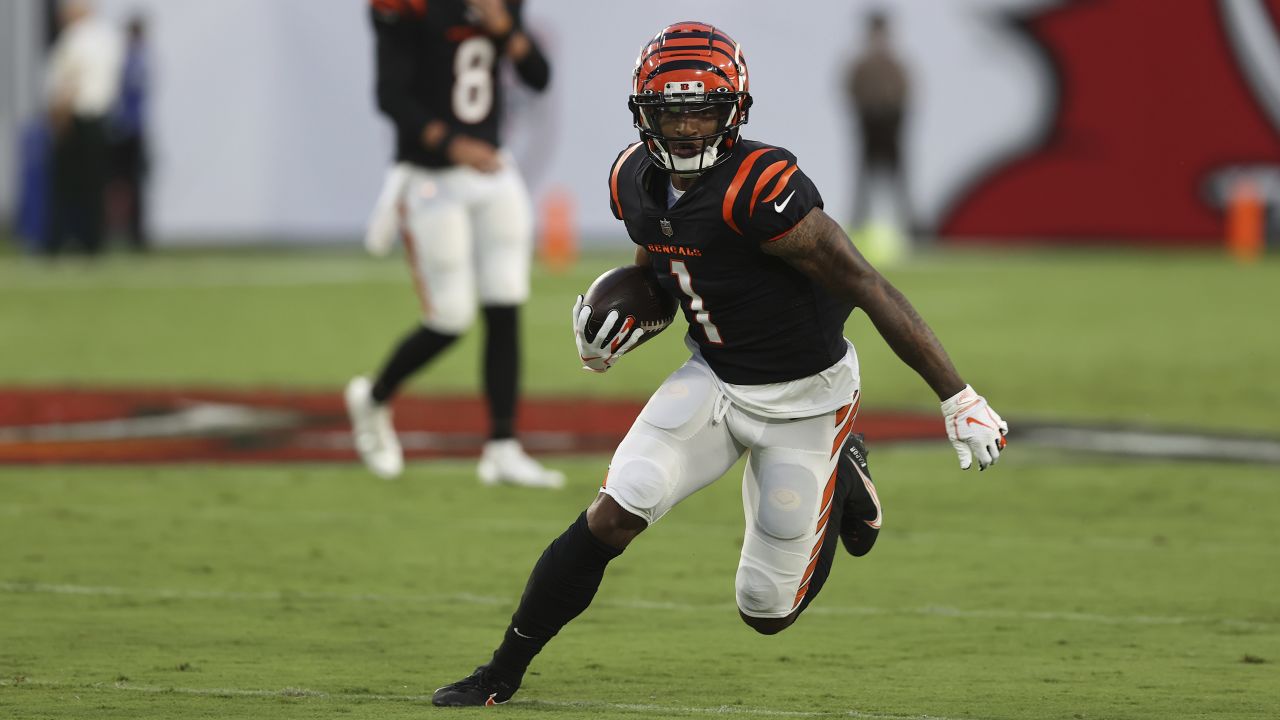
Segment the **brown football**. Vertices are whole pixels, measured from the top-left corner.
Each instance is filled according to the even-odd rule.
[[[633,317],[636,326],[646,331],[637,344],[642,344],[669,326],[673,321],[678,305],[677,301],[662,288],[650,266],[628,265],[610,270],[599,276],[586,291],[583,304],[591,306],[592,312],[586,324],[586,338],[594,338],[610,311],[617,310],[620,319],[610,332],[616,332],[624,323],[628,316]]]

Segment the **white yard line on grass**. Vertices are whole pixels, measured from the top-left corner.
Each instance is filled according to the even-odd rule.
[[[35,594],[192,600],[273,602],[282,601],[317,601],[514,606],[517,598],[468,594],[410,595],[372,593],[322,593],[302,591],[269,591],[247,592],[187,590],[166,588],[131,588],[61,584],[0,582],[0,592],[19,594]],[[889,609],[865,606],[843,606],[815,605],[806,612],[819,615],[902,615],[968,619],[990,619],[1019,621],[1064,622],[1104,625],[1220,625],[1250,629],[1274,628],[1275,622],[1204,616],[1193,617],[1183,616],[1116,615],[1066,611],[1031,611],[992,609],[963,609],[946,606]],[[679,612],[735,612],[735,606],[727,603],[695,604],[637,599],[615,600],[600,598],[593,605],[622,609]]]
[[[929,715],[916,715],[869,712],[853,710],[809,711],[779,710],[726,705],[709,707],[587,701],[522,700],[512,700],[511,706],[596,710],[612,710],[637,713],[656,713],[664,715],[677,712],[688,714],[799,718],[858,718],[868,720],[979,720],[978,718]],[[13,681],[0,679],[0,687],[25,685],[62,690],[109,690],[156,694],[177,694],[204,697],[248,697],[311,698],[327,700],[347,700],[405,702],[430,702],[430,695],[405,695],[370,693],[334,693],[291,687],[276,690],[229,688],[190,688],[140,685],[124,682],[82,685],[69,683],[34,680]]]

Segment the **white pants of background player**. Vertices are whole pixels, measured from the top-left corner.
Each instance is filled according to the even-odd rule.
[[[801,604],[818,560],[833,497],[838,453],[852,426],[857,409],[858,376],[856,355],[851,345],[845,358],[823,373],[797,382],[763,386],[730,386],[720,381],[698,353],[666,379],[649,401],[614,454],[602,490],[629,512],[653,524],[681,501],[723,476],[746,452],[750,452],[742,483],[746,529],[735,583],[738,608],[749,617],[784,618]]]
[[[400,163],[389,170],[366,235],[366,247],[375,254],[387,253],[397,234],[402,238],[422,310],[423,325],[442,334],[462,334],[475,319],[477,302],[482,305],[520,305],[528,298],[533,232],[532,214],[528,194],[512,158],[504,153],[502,169],[494,173],[483,173],[468,167],[428,169]]]

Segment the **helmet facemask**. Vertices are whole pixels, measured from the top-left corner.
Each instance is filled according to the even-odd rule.
[[[677,84],[699,88],[697,92],[675,93],[646,93],[634,97],[631,102],[635,124],[655,161],[663,169],[678,175],[696,175],[714,167],[727,158],[743,121],[739,114],[737,93],[706,93],[701,91],[702,82]]]

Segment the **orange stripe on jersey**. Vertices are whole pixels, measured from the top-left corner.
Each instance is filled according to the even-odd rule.
[[[723,218],[730,228],[741,235],[742,231],[738,227],[732,218],[733,205],[741,188],[755,163],[760,156],[775,148],[761,148],[748,155],[744,160],[729,187],[725,196],[722,207]]]
[[[643,143],[635,143],[625,150],[615,163],[611,172],[610,181],[611,195],[612,201],[616,209],[619,219],[623,219],[623,213],[619,198],[618,189],[618,177],[621,168],[629,157]]]
[[[764,241],[764,243],[771,243],[780,239],[791,233],[800,223],[797,224],[778,234]]]
[[[786,160],[779,160],[767,167],[762,173],[760,177],[757,181],[753,190],[748,215],[752,215],[758,198],[766,184],[779,172],[788,164]]]
[[[787,184],[790,178],[796,171],[799,167],[793,165],[780,177],[771,193],[760,202],[768,203],[778,197]]]

